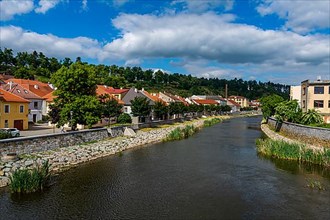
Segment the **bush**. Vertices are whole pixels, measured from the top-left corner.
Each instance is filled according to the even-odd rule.
[[[204,122],[204,127],[208,127],[221,122],[222,120],[219,118],[212,118],[214,119],[206,120]]]
[[[122,113],[121,116],[120,114],[117,120],[117,123],[123,124],[128,123],[132,123],[132,120],[129,114],[126,113]]]
[[[165,141],[168,141],[179,140],[187,138],[191,136],[198,131],[198,128],[197,128],[192,125],[188,125],[183,128],[179,128],[179,127],[174,129],[174,130],[169,133],[165,139]]]
[[[0,131],[0,139],[12,138],[11,137],[13,136],[11,134],[5,131]]]
[[[23,169],[17,170],[10,176],[10,188],[13,193],[28,193],[35,192],[44,188],[48,181],[50,177],[49,169],[50,165],[49,165],[48,161],[47,161],[43,163],[41,167],[38,167],[31,170],[27,169]]]

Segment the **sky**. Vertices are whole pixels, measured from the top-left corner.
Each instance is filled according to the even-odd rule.
[[[325,0],[0,0],[0,48],[12,48],[14,52],[33,51],[43,52],[47,56],[62,59],[69,56],[73,61],[79,56],[83,61],[96,64],[127,66],[139,66],[145,69],[160,69],[169,73],[189,74],[199,77],[232,79],[236,77],[246,80],[270,81],[280,83],[295,85],[306,79],[314,80],[319,76],[323,79],[330,79],[330,0]]]

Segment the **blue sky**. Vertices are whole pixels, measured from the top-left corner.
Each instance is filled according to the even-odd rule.
[[[164,0],[1,0],[0,5],[0,48],[12,48],[15,52],[24,51],[40,51],[47,55],[61,59],[68,57],[74,60],[79,56],[85,61],[97,64],[132,66],[140,66],[145,69],[161,69],[170,73],[177,72],[202,77],[235,78],[252,79],[290,84],[297,84],[306,79],[316,79],[318,75],[325,79],[330,78],[330,1],[326,0]]]

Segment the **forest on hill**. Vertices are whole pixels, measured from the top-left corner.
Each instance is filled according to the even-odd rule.
[[[228,84],[228,95],[239,95],[244,96],[252,100],[273,94],[279,95],[286,99],[289,97],[290,86],[271,82],[262,82],[254,80],[245,81],[241,79],[226,79],[198,77],[177,73],[170,74],[160,70],[156,71],[150,69],[144,70],[140,67],[126,67],[114,65],[90,64],[81,61],[79,56],[73,62],[69,57],[62,60],[53,57],[49,58],[41,52],[33,51],[32,53],[24,52],[18,52],[15,56],[12,49],[4,48],[0,48],[0,74],[12,75],[16,78],[33,79],[45,82],[49,82],[52,75],[63,66],[67,67],[77,61],[89,67],[90,71],[96,73],[96,79],[98,84],[102,84],[118,88],[122,87],[125,88],[135,87],[139,89],[143,88],[151,92],[165,91],[180,95],[184,97],[188,97],[192,95],[218,95],[225,96],[225,85]]]

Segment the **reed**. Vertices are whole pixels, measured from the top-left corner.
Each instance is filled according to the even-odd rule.
[[[221,122],[222,120],[219,118],[213,118],[211,119],[205,120],[204,123],[204,127],[209,127],[213,125]]]
[[[197,128],[192,125],[188,125],[183,128],[179,128],[179,127],[174,129],[174,130],[169,133],[165,139],[165,141],[170,141],[179,140],[187,138],[191,136],[198,131],[198,128]]]
[[[31,170],[27,169],[23,169],[17,170],[10,176],[10,188],[11,192],[16,193],[29,193],[38,191],[43,189],[46,185],[50,177],[49,169],[50,165],[49,165],[48,161],[46,161],[39,167],[34,168]]]
[[[257,150],[260,154],[273,157],[275,158],[291,160],[295,160],[300,162],[304,162],[316,164],[328,167],[330,167],[330,149],[325,148],[322,150],[317,151],[306,147],[305,145],[294,143],[288,143],[284,141],[281,141],[269,139],[257,139],[256,142]]]

